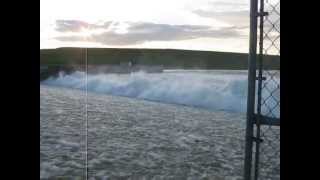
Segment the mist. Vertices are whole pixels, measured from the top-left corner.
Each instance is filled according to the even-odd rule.
[[[139,72],[128,74],[92,74],[87,76],[87,88],[89,92],[97,93],[141,99],[196,107],[217,111],[224,110],[222,111],[246,113],[247,89],[247,71],[188,71],[184,70],[178,71],[173,70],[162,73],[150,73]],[[85,90],[86,76],[85,72],[77,71],[71,74],[60,73],[58,77],[52,77],[42,82],[42,84]],[[269,99],[268,105],[273,106],[271,99]],[[279,116],[279,110],[275,109],[276,116]],[[276,93],[276,98],[280,98],[280,93]],[[267,109],[261,109],[267,112]]]

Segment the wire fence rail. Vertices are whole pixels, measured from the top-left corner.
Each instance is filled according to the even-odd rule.
[[[264,63],[264,55],[276,55],[280,56],[280,0],[251,0],[250,17],[250,44],[249,67],[249,73],[248,77],[249,81],[248,103],[246,139],[246,146],[244,172],[244,180],[259,179],[280,179],[280,69],[274,71]]]

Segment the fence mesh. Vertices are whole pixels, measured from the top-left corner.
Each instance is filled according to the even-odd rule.
[[[264,116],[267,124],[261,124],[260,129],[260,137],[262,141],[260,144],[259,153],[259,162],[258,166],[259,170],[256,179],[280,179],[280,125],[274,125],[269,119],[275,119],[280,122],[280,60],[279,63],[279,69],[272,69],[267,64],[263,64],[263,58],[262,61],[262,69],[260,69],[265,80],[261,80],[261,97],[260,105],[261,109],[260,114]],[[268,15],[263,17],[263,27],[262,42],[260,42],[260,53],[262,52],[263,56],[268,55],[273,55],[280,56],[280,0],[263,0],[264,10]]]

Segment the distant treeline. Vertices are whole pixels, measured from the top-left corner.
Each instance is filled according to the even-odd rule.
[[[248,54],[244,53],[219,52],[207,51],[180,50],[168,49],[141,49],[95,48],[88,48],[88,65],[117,65],[131,62],[134,66],[135,64],[144,65],[161,65],[166,69],[173,69],[177,68],[186,69],[225,69],[236,70],[247,69],[248,61]],[[56,49],[40,49],[40,65],[56,65],[60,66],[69,65],[85,65],[85,57],[86,53],[84,48],[60,48]],[[263,65],[269,69],[280,69],[280,56],[269,55],[264,57]]]

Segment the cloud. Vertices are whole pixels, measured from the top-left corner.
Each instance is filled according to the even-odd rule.
[[[227,23],[237,27],[240,28],[245,28],[249,27],[249,12],[248,10],[236,11],[226,11],[218,12],[209,10],[205,10],[197,9],[199,10],[195,10],[192,12],[202,17],[213,18]]]
[[[211,18],[218,21],[229,24],[231,26],[235,26],[238,28],[248,28],[249,26],[249,11],[250,5],[248,0],[217,0],[211,1],[213,0],[207,0],[200,6],[195,6],[189,10],[191,11],[191,12],[200,17],[205,18]]]
[[[111,22],[111,21],[106,22],[103,24],[102,25],[92,24],[82,21],[78,20],[56,20],[56,28],[55,30],[59,32],[79,32],[83,29],[90,29],[103,28],[107,28],[110,26]]]
[[[203,8],[197,9],[192,10],[193,13],[201,17],[212,18],[219,21],[225,22],[231,25],[235,26],[239,29],[245,28],[249,28],[250,22],[250,18],[249,1],[242,1],[240,0],[236,2],[232,0],[233,1],[221,1],[207,2],[207,6]],[[265,21],[264,26],[267,29],[274,28],[273,23],[279,31],[280,27],[280,20],[279,22],[280,6],[279,1],[273,2],[266,3],[265,7],[265,11],[269,12],[269,16],[267,17],[269,21]]]
[[[104,44],[105,45],[132,45],[141,44],[150,41],[173,41],[186,40],[200,38],[229,38],[242,36],[232,27],[214,28],[210,26],[196,25],[181,25],[159,24],[147,22],[108,22],[101,25],[93,24],[89,24],[84,22],[74,21],[68,21],[68,24],[62,23],[57,23],[57,29],[61,32],[78,32],[82,28],[86,28],[90,27],[91,30],[98,29],[102,29],[102,32],[89,34],[91,35],[85,39],[86,41]],[[84,41],[84,37],[78,34],[72,35],[63,35],[56,37],[57,40],[64,41],[74,42],[75,41]]]
[[[203,9],[210,9],[214,11],[229,11],[238,10],[240,11],[245,10],[249,10],[250,8],[250,1],[246,0],[214,0],[209,0],[205,2],[205,6],[202,6]]]
[[[89,26],[89,24],[85,22],[76,20],[57,20],[56,23],[56,31],[63,32],[77,32],[81,30],[83,28],[88,28]]]

